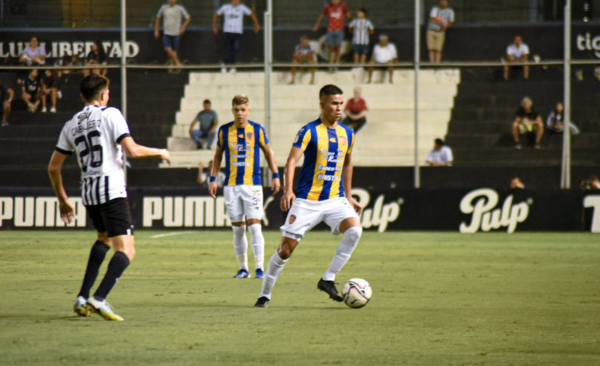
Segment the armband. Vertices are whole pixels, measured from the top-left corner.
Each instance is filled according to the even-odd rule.
[[[280,176],[278,172],[274,172],[276,173],[273,173],[273,179],[279,179],[280,177]]]
[[[210,183],[215,182],[216,182],[216,178],[215,176],[211,176],[209,179],[209,181]]]

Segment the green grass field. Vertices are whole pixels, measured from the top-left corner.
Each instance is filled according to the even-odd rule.
[[[126,322],[107,322],[98,316],[77,319],[72,310],[94,234],[89,232],[41,231],[4,231],[0,233],[0,365],[327,365],[346,364],[369,365],[600,365],[600,244],[597,236],[589,234],[488,234],[464,235],[453,233],[365,233],[352,259],[337,278],[340,285],[352,276],[366,278],[373,286],[373,298],[366,308],[356,310],[332,301],[316,289],[316,283],[329,264],[338,239],[325,232],[311,232],[300,245],[276,285],[269,309],[253,309],[262,281],[231,279],[237,268],[230,232],[198,232],[155,238],[159,231],[137,231],[136,236],[137,257],[108,298]],[[279,233],[267,231],[266,260],[277,247]]]

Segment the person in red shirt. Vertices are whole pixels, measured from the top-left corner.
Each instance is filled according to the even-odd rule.
[[[341,47],[344,37],[345,23],[345,19],[351,20],[352,18],[351,14],[346,3],[339,0],[330,0],[330,2],[325,6],[312,31],[317,32],[325,16],[327,15],[328,22],[327,27],[327,34],[326,43],[329,48],[329,64],[339,64],[341,57]]]
[[[354,90],[354,97],[348,100],[345,109],[346,116],[342,123],[353,129],[357,133],[367,122],[366,116],[369,110],[366,103],[365,99],[362,98],[361,94],[361,90],[358,86]]]

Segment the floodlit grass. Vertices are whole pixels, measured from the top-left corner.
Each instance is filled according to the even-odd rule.
[[[45,231],[0,231],[0,365],[296,365],[343,364],[370,365],[600,365],[600,242],[592,234],[488,234],[464,235],[453,233],[365,233],[352,259],[338,277],[339,286],[350,277],[366,278],[373,287],[373,300],[363,309],[355,310],[330,300],[315,288],[318,280],[329,264],[339,239],[325,232],[313,232],[300,244],[274,289],[272,302],[268,309],[253,309],[262,281],[231,279],[237,269],[231,232],[198,232],[154,238],[156,231],[137,231],[136,236],[137,257],[108,298],[126,322],[108,322],[99,317],[76,318],[71,307],[78,290],[94,235],[90,232]],[[266,262],[278,245],[279,233],[267,231]]]

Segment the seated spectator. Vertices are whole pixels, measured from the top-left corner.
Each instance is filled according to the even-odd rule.
[[[101,42],[97,41],[94,41],[91,49],[87,56],[85,61],[85,65],[107,65],[107,56]],[[89,75],[91,73],[98,74],[102,76],[106,76],[107,69],[86,69],[85,76]]]
[[[528,45],[522,42],[522,37],[518,35],[514,37],[513,44],[510,44],[507,48],[505,58],[506,58],[506,62],[511,63],[527,62],[530,53]],[[523,71],[523,77],[526,81],[529,77],[529,66],[525,65],[526,66],[505,66],[504,71],[504,79],[508,81],[509,79],[509,73],[511,69],[517,70],[522,69]]]
[[[547,118],[546,125],[547,130],[551,133],[562,133],[564,129],[564,106],[562,102],[557,102],[553,111],[549,114]],[[580,129],[572,122],[570,122],[570,126],[571,134],[576,135],[580,133]]]
[[[316,52],[314,48],[310,43],[308,36],[303,36],[300,41],[300,42],[295,48],[292,61],[293,64],[316,64],[317,62]],[[294,84],[296,76],[297,71],[297,67],[291,67],[291,80],[289,84]],[[310,84],[313,85],[314,83],[315,72],[315,68],[310,68],[311,76]]]
[[[365,8],[361,8],[357,11],[357,15],[356,19],[352,20],[348,27],[350,32],[353,33],[353,38],[352,45],[353,43],[354,63],[357,64],[365,64],[369,50],[370,37],[374,32],[374,27],[370,20],[366,19],[367,11]]]
[[[201,161],[198,165],[199,169],[197,177],[197,184],[204,184],[209,185],[209,178],[212,171],[213,161],[211,160],[208,164],[208,168],[206,172],[204,172],[204,167]],[[216,177],[216,180],[218,187],[223,188],[226,177],[225,172],[224,174],[220,169]]]
[[[429,153],[426,159],[426,163],[430,166],[436,166],[434,167],[443,166],[452,166],[453,160],[453,156],[452,151],[450,147],[446,146],[443,140],[439,138],[434,140],[434,148]]]
[[[14,97],[14,90],[11,88],[7,88],[2,84],[0,79],[0,114],[2,114],[2,119],[1,126],[4,127],[9,125],[8,120],[11,110],[11,103]],[[7,97],[8,94],[8,99]]]
[[[394,44],[389,42],[388,36],[382,33],[379,37],[379,42],[374,48],[372,54],[371,61],[371,65],[377,65],[375,64],[383,65],[398,62],[397,50]],[[389,77],[389,82],[393,84],[393,73],[394,69],[392,65],[388,67]],[[371,83],[374,67],[370,66],[368,72],[369,70],[368,79],[368,83]]]
[[[512,132],[515,143],[515,148],[519,149],[523,148],[520,142],[520,134],[527,134],[535,131],[536,136],[535,141],[535,148],[537,149],[541,148],[541,141],[544,131],[544,127],[541,116],[534,109],[532,100],[528,97],[524,97],[521,103],[521,107],[517,111],[515,120],[513,121]]]
[[[591,175],[588,179],[584,179],[581,184],[581,188],[585,190],[593,190],[600,189],[600,179],[595,175]]]
[[[207,142],[206,146],[209,151],[216,135],[216,129],[218,125],[218,114],[211,109],[211,102],[207,98],[203,103],[203,109],[195,118],[191,123],[189,131],[191,138],[196,145],[198,149],[204,149],[201,140],[203,138],[207,138]],[[195,128],[196,123],[198,123],[198,127]]]
[[[525,184],[521,181],[519,177],[515,177],[511,179],[510,184],[510,189],[524,189],[526,188]]]
[[[58,96],[58,86],[59,88],[58,78],[55,77],[51,70],[46,70],[44,78],[42,84],[41,98],[42,104],[42,113],[47,113],[47,99],[48,95],[50,95],[52,106],[50,110],[51,113],[56,113],[56,108]]]
[[[83,63],[80,59],[79,55],[77,54],[75,54],[71,56],[71,60],[68,65],[69,66],[82,66],[83,64]],[[80,73],[83,71],[79,69],[73,69],[69,71],[72,73]]]
[[[29,74],[22,82],[22,99],[27,103],[29,112],[35,112],[39,106],[41,101],[42,91],[42,83],[38,75],[37,69],[32,69]]]
[[[354,90],[354,97],[348,100],[345,108],[346,116],[342,123],[351,128],[357,133],[367,122],[366,116],[369,110],[366,101],[361,96],[361,90],[358,86]]]
[[[19,63],[25,65],[29,66],[36,65],[45,65],[46,53],[45,49],[39,46],[39,42],[37,37],[32,37],[28,46],[22,52],[19,56]]]
[[[69,54],[65,54],[63,57],[55,62],[55,66],[69,66],[73,57]],[[57,78],[62,79],[64,75],[69,74],[71,70],[57,70]]]

